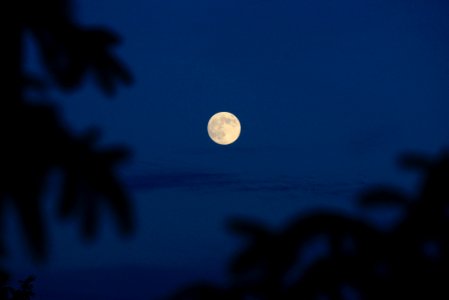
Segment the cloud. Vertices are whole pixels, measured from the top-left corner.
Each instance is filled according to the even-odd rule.
[[[199,188],[202,187],[211,187],[228,186],[234,184],[235,182],[229,174],[225,174],[206,172],[195,172],[175,171],[168,173],[161,172],[159,173],[154,173],[150,172],[145,174],[129,176],[125,181],[128,187],[135,190],[146,189],[148,190],[155,189],[190,188],[195,187]]]
[[[299,192],[313,195],[330,196],[341,196],[350,195],[364,187],[365,183],[360,181],[354,182],[348,182],[328,181],[324,179],[314,179],[303,177],[303,178],[291,176],[277,176],[269,177],[269,175],[262,177],[239,175],[229,173],[190,171],[173,171],[171,172],[148,172],[138,175],[134,175],[129,177],[125,180],[129,188],[135,190],[176,189],[193,189],[197,190],[206,189],[223,189],[243,192],[263,192],[280,193]]]
[[[314,195],[339,196],[349,195],[361,188],[362,184],[358,183],[336,182],[332,183],[328,182],[322,182],[304,179],[300,179],[296,180],[292,179],[283,179],[285,180],[261,181],[255,181],[242,185],[238,190],[247,191],[256,191],[279,192],[301,192]]]

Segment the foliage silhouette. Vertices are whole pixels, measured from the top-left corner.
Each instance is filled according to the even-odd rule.
[[[449,236],[447,232],[449,221],[449,153],[444,152],[434,160],[422,155],[402,155],[399,161],[403,168],[421,171],[424,174],[416,196],[410,196],[396,188],[387,186],[376,187],[363,191],[360,195],[360,205],[369,209],[378,206],[402,208],[403,216],[390,229],[383,229],[363,219],[329,212],[319,212],[298,218],[279,231],[270,230],[262,225],[249,221],[236,219],[231,221],[229,226],[232,231],[248,239],[248,245],[233,258],[230,267],[230,280],[227,287],[219,287],[212,284],[202,283],[180,291],[171,297],[172,300],[203,299],[368,299],[449,299],[449,293],[445,281],[449,276]],[[304,253],[318,241],[325,245],[326,253],[311,260]]]
[[[30,91],[45,91],[49,89],[59,89],[65,91],[72,91],[79,87],[89,73],[93,74],[99,87],[108,95],[113,95],[119,83],[129,84],[133,81],[131,75],[111,51],[111,47],[119,42],[118,36],[110,31],[102,28],[89,28],[78,24],[73,15],[72,0],[45,0],[41,1],[25,0],[8,3],[7,8],[11,16],[8,26],[8,32],[3,41],[7,59],[4,71],[7,75],[3,85],[6,97],[2,99],[0,113],[0,133],[2,140],[0,151],[0,217],[4,217],[6,206],[13,208],[16,213],[33,258],[41,261],[46,258],[48,252],[46,231],[42,205],[46,181],[49,175],[55,171],[62,176],[61,194],[57,210],[58,215],[61,219],[76,217],[80,219],[80,230],[84,238],[91,239],[97,234],[97,224],[103,206],[108,206],[114,212],[120,231],[126,235],[133,231],[132,210],[128,196],[115,172],[116,165],[129,156],[128,150],[122,147],[98,148],[99,132],[93,128],[81,136],[74,135],[64,125],[56,109],[51,105],[30,101]],[[23,41],[25,36],[30,36],[37,45],[45,74],[39,77],[27,74],[24,61],[25,45]],[[0,240],[0,258],[4,260],[7,254],[2,233]],[[2,282],[5,283],[6,273],[2,270]]]
[[[29,276],[23,280],[19,280],[19,287],[17,288],[12,287],[8,286],[2,287],[1,293],[0,295],[0,299],[11,300],[29,300],[33,297],[35,296],[33,289],[34,289],[33,283],[36,279],[35,276]]]

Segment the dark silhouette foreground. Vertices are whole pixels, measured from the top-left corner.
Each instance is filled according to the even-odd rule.
[[[121,147],[102,149],[97,146],[99,132],[93,129],[81,136],[72,134],[55,108],[48,104],[35,104],[48,101],[45,91],[52,89],[75,91],[88,74],[93,75],[99,87],[108,95],[112,95],[120,83],[129,84],[132,77],[111,52],[111,48],[119,42],[119,38],[110,31],[100,28],[87,28],[76,23],[72,14],[72,2],[68,0],[9,1],[3,8],[9,18],[6,35],[2,37],[3,61],[2,97],[0,112],[0,218],[4,218],[7,208],[12,208],[20,223],[31,254],[37,260],[43,260],[47,254],[47,239],[42,204],[47,177],[56,171],[62,178],[61,193],[56,214],[61,218],[78,217],[82,236],[88,239],[95,237],[100,214],[104,206],[109,207],[114,213],[121,232],[129,233],[133,230],[132,213],[128,197],[115,173],[116,165],[128,156],[128,151]],[[229,285],[221,287],[207,283],[199,284],[178,292],[171,299],[373,299],[449,299],[449,290],[447,286],[449,259],[448,211],[449,197],[449,155],[445,153],[433,160],[419,156],[403,157],[401,165],[424,172],[422,183],[417,196],[409,196],[394,188],[380,187],[364,192],[360,198],[360,204],[366,207],[383,206],[402,209],[403,217],[390,229],[382,230],[365,220],[332,213],[322,212],[299,218],[280,231],[274,231],[262,225],[242,220],[231,221],[230,229],[248,239],[248,246],[236,255],[230,266]],[[4,242],[3,223],[0,219],[0,281],[1,297],[16,299],[29,299],[32,295],[32,278],[25,279],[18,290],[6,286],[7,272],[2,266],[8,255]],[[24,63],[24,36],[31,36],[38,49],[46,75],[37,77],[27,73]],[[325,253],[311,260],[305,258],[306,251],[314,248],[316,243],[325,245]]]
[[[130,155],[124,147],[100,148],[97,144],[100,136],[98,130],[92,129],[80,136],[73,134],[64,124],[57,110],[49,102],[46,91],[53,89],[73,91],[80,87],[87,74],[92,74],[100,88],[108,95],[114,94],[116,87],[121,83],[129,84],[132,80],[128,72],[111,52],[111,48],[120,42],[118,36],[104,28],[89,28],[76,23],[72,14],[72,1],[66,0],[10,1],[2,7],[8,15],[7,32],[2,41],[4,56],[2,90],[3,94],[0,111],[0,218],[14,211],[34,260],[41,261],[47,257],[47,232],[42,209],[46,183],[50,174],[58,174],[62,180],[61,193],[56,212],[61,219],[72,217],[78,218],[82,235],[85,239],[92,239],[97,233],[99,217],[105,206],[112,210],[122,233],[129,234],[133,228],[132,213],[128,197],[115,173],[117,164]],[[41,76],[28,75],[24,59],[24,37],[30,37],[37,47],[45,74]],[[2,266],[7,258],[3,229],[4,222],[0,219],[0,287],[5,285],[8,273]]]
[[[18,287],[6,286],[2,287],[0,290],[0,299],[11,300],[28,300],[32,299],[35,295],[34,290],[34,286],[33,282],[37,279],[33,276],[29,276],[23,280],[18,281],[19,285]]]
[[[229,284],[223,287],[208,283],[200,283],[180,291],[169,299],[176,300],[229,299],[348,299],[449,299],[449,290],[447,284],[449,274],[449,153],[444,153],[434,160],[418,155],[406,155],[401,158],[400,163],[404,168],[422,171],[423,177],[417,196],[410,196],[395,188],[386,186],[377,187],[367,190],[360,195],[360,205],[367,208],[382,207],[402,210],[402,217],[389,229],[383,229],[362,219],[333,213],[320,212],[296,219],[280,231],[273,231],[259,224],[243,220],[234,220],[230,222],[230,227],[233,232],[245,237],[248,241],[247,247],[238,253],[231,262]],[[307,258],[308,251],[321,252],[313,259]],[[326,251],[318,251],[317,242]]]

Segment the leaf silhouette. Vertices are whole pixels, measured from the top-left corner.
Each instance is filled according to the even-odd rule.
[[[74,135],[64,124],[59,112],[52,105],[34,104],[29,98],[29,92],[38,92],[42,96],[48,90],[54,88],[69,90],[78,88],[87,75],[92,74],[98,87],[109,95],[115,92],[118,85],[132,83],[132,76],[111,50],[120,42],[119,36],[104,28],[91,28],[79,25],[73,15],[72,0],[45,0],[41,1],[25,0],[9,2],[7,11],[11,14],[4,46],[8,58],[4,68],[7,75],[4,93],[9,96],[4,99],[0,115],[0,133],[2,140],[0,151],[0,213],[2,218],[7,206],[12,207],[17,216],[33,259],[43,260],[46,256],[47,233],[42,208],[48,176],[58,171],[62,178],[62,188],[57,210],[58,215],[62,218],[75,217],[79,219],[80,231],[85,238],[91,239],[96,235],[101,214],[105,208],[111,210],[121,232],[128,235],[133,229],[132,211],[129,198],[122,185],[116,169],[119,163],[129,156],[129,151],[123,147],[98,148],[99,133],[91,132],[84,136]],[[30,36],[36,45],[43,63],[45,76],[28,75],[24,70],[24,36]],[[4,235],[0,235],[0,259],[6,256]]]
[[[29,9],[21,17],[25,27],[33,36],[39,47],[43,63],[51,77],[60,88],[70,90],[79,86],[83,78],[90,72],[95,76],[98,86],[108,95],[114,94],[117,84],[130,84],[133,80],[130,74],[116,56],[111,53],[111,47],[115,46],[120,42],[120,38],[110,31],[103,28],[85,28],[76,24],[72,15],[71,1],[55,0],[40,1],[38,6],[32,1],[28,0],[23,4]]]
[[[115,90],[115,86],[119,83],[129,84],[133,82],[130,74],[116,57],[110,53],[110,48],[119,42],[119,37],[104,29],[83,29],[69,25],[66,25],[50,31],[44,31],[38,30],[33,33],[41,46],[43,61],[53,78],[59,86],[65,89],[73,89],[80,85],[82,79],[90,72],[94,74],[100,88],[107,94],[112,94]]]
[[[114,175],[113,169],[117,164],[128,156],[127,150],[120,148],[116,148],[99,151],[95,148],[96,138],[91,134],[81,141],[74,141],[70,146],[69,154],[63,163],[66,170],[60,204],[58,212],[61,217],[65,218],[77,213],[82,212],[83,220],[81,223],[82,232],[85,238],[93,238],[96,232],[101,202],[106,202],[110,207],[114,213],[120,229],[124,233],[130,233],[133,228],[132,214],[128,198],[118,179]]]
[[[449,223],[449,154],[445,152],[435,158],[413,154],[403,155],[402,167],[422,172],[421,180],[416,195],[407,195],[398,188],[387,186],[375,186],[359,194],[359,204],[368,208],[381,205],[388,208],[398,206],[405,212],[389,229],[381,229],[356,215],[350,216],[339,213],[319,211],[296,218],[280,230],[274,231],[260,224],[243,220],[232,220],[230,228],[236,233],[246,238],[248,244],[235,255],[230,265],[230,285],[225,288],[230,293],[234,293],[236,299],[262,299],[266,300],[291,299],[366,299],[370,300],[385,299],[445,299],[449,297],[449,291],[444,280],[449,277],[449,236],[447,232]],[[324,244],[326,251],[321,255],[311,258],[304,255],[318,237]],[[294,269],[300,266],[300,272]],[[193,297],[189,299],[202,299]]]

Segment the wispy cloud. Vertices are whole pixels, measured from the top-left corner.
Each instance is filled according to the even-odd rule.
[[[210,187],[229,186],[235,184],[235,182],[230,175],[217,173],[205,172],[187,172],[179,172],[161,173],[149,173],[138,175],[134,175],[127,178],[126,182],[129,188],[134,189],[165,189],[180,188],[203,187]]]
[[[271,192],[276,193],[299,192],[316,195],[339,196],[349,195],[365,186],[365,182],[339,182],[289,176],[258,177],[252,176],[239,175],[227,173],[192,171],[173,171],[171,172],[148,172],[137,175],[129,176],[126,180],[128,187],[134,190],[175,189],[222,189],[245,192]]]
[[[298,191],[309,194],[317,195],[340,196],[349,195],[361,188],[365,184],[358,182],[351,183],[349,182],[330,182],[322,181],[324,182],[308,179],[297,179],[291,178],[289,179],[285,178],[269,181],[258,180],[243,183],[239,190],[246,191],[256,191],[279,192],[296,192]]]

